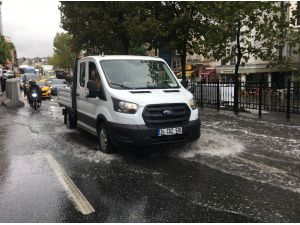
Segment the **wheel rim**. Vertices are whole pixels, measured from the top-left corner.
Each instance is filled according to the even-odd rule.
[[[100,132],[100,146],[103,151],[105,151],[107,147],[107,134],[105,129],[101,129]]]

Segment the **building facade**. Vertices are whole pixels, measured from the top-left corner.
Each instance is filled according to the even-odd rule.
[[[289,79],[293,80],[295,77],[299,76],[300,66],[300,54],[293,51],[300,46],[298,46],[291,48],[288,44],[288,42],[285,42],[281,52],[282,53],[278,52],[278,54],[282,54],[282,58],[286,59],[288,58],[291,65],[290,68],[274,67],[269,67],[269,62],[263,61],[250,56],[250,57],[245,66],[240,66],[239,71],[240,80],[243,82],[252,81],[261,81],[259,80],[267,81],[271,83],[283,83]],[[186,61],[186,65],[202,65],[202,69],[198,72],[203,76],[207,70],[213,68],[220,81],[228,81],[233,80],[234,76],[235,66],[236,61],[233,59],[229,62],[224,64],[222,60],[218,61],[211,59],[207,59],[200,55],[195,54],[193,55],[188,55]],[[285,18],[288,22],[292,16],[292,12],[297,8],[297,1],[292,1],[290,2],[282,2],[277,3],[286,5]],[[181,66],[180,55],[175,52],[172,57],[171,67],[175,73],[181,72]],[[295,24],[290,24],[290,28],[286,32],[288,36],[290,30],[296,30],[300,29],[300,16],[299,19],[296,19]],[[214,75],[214,73],[209,73],[208,75]]]

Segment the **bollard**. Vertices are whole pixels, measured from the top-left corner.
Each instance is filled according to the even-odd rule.
[[[14,78],[15,79],[8,79],[6,82],[6,88],[4,100],[2,100],[2,104],[7,107],[22,107],[24,106],[24,102],[19,99],[19,92],[18,79]]]

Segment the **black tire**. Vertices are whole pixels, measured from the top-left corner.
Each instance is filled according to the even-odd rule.
[[[66,120],[67,128],[72,129],[74,129],[76,126],[76,120],[72,114],[70,110],[69,109],[66,113]]]
[[[98,129],[98,137],[99,147],[102,152],[108,154],[110,154],[114,152],[114,147],[112,143],[111,138],[110,138],[106,123],[101,123]]]
[[[34,100],[33,105],[35,110],[37,110],[38,106],[36,100]]]

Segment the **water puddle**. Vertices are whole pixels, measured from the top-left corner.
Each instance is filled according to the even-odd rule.
[[[186,158],[193,158],[197,155],[202,155],[202,154],[214,156],[218,156],[223,157],[236,155],[241,152],[245,149],[242,143],[235,139],[233,136],[220,134],[221,133],[211,130],[203,129],[201,134],[201,138],[195,142],[186,144],[184,147],[185,150],[179,148],[179,157]]]

